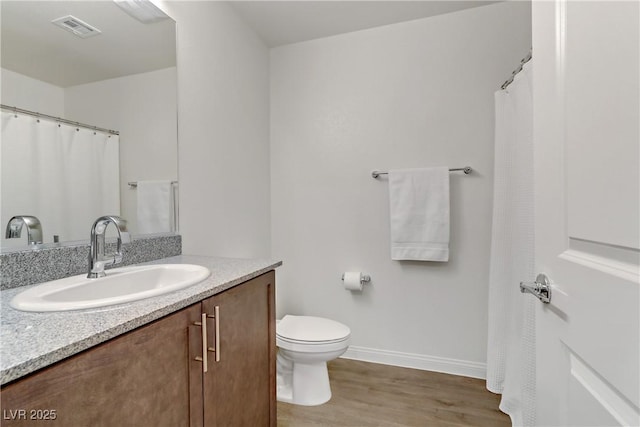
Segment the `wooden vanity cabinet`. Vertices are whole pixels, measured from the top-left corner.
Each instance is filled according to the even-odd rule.
[[[175,313],[52,365],[4,387],[0,391],[3,426],[32,426],[39,423],[45,425],[52,423],[62,426],[187,426],[190,418],[190,380],[199,375],[198,363],[189,364],[189,344],[187,326],[198,320],[200,313],[199,307],[192,306]]]
[[[80,353],[4,386],[0,391],[2,414],[0,422],[3,426],[27,426],[52,423],[62,426],[136,426],[198,427],[221,426],[276,426],[275,375],[275,323],[274,300],[275,275],[272,271],[163,318]],[[208,372],[204,372],[202,322],[204,313],[206,318]],[[215,348],[219,348],[216,362]],[[219,318],[212,317],[217,312]]]
[[[203,375],[204,427],[256,426],[276,426],[275,317],[275,304],[274,297],[275,275],[273,271],[248,282],[216,295],[202,302],[202,312],[207,314],[208,324],[208,347],[213,351],[208,351],[208,372]],[[219,334],[216,338],[216,329]]]

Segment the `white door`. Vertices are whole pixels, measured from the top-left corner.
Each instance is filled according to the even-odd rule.
[[[533,0],[534,112],[535,178],[536,186],[536,264],[538,273],[546,273],[552,284],[551,303],[539,303],[536,318],[537,421],[539,426],[597,426],[640,425],[640,317],[640,261],[640,176],[639,41],[640,7],[638,1],[539,1]]]

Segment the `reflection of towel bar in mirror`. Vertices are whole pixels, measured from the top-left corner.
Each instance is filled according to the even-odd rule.
[[[137,188],[138,184],[138,182],[136,181],[132,182],[128,182],[128,186],[129,185],[131,189],[133,189]],[[171,184],[174,185],[178,184],[178,181],[171,181]]]
[[[450,168],[449,170],[450,172],[457,171],[462,171],[466,174],[470,174],[472,172],[472,168],[469,166],[464,166],[466,167],[456,168]],[[373,178],[377,178],[381,175],[387,175],[388,173],[389,172],[379,171],[372,171],[371,175],[372,175]]]

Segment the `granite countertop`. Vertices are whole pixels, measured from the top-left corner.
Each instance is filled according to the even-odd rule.
[[[181,255],[149,262],[138,265],[167,264],[195,264],[207,267],[211,270],[211,275],[201,283],[164,295],[128,303],[93,309],[62,312],[23,312],[11,308],[9,303],[13,296],[31,286],[5,290],[0,295],[0,384],[5,384],[51,364],[181,309],[276,268],[282,264],[280,261],[219,258]]]

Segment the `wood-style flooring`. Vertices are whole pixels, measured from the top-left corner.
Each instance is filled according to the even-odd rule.
[[[381,426],[388,427],[411,426],[420,427],[435,426],[483,426],[492,427],[511,426],[510,418],[498,410],[499,397],[486,390],[484,380],[344,359],[337,359],[328,364],[333,397],[329,402],[321,406],[308,407],[278,402],[278,427],[305,427],[309,426],[336,427],[358,427]]]

